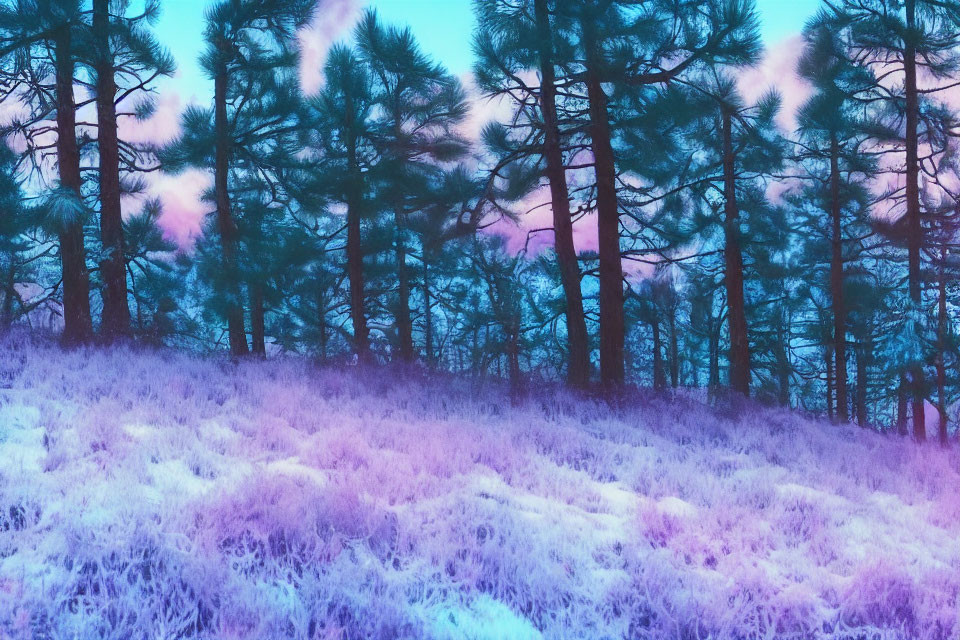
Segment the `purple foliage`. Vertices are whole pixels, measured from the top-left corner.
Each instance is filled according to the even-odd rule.
[[[615,409],[551,389],[511,407],[496,388],[473,389],[469,380],[392,374],[391,369],[322,369],[301,360],[232,363],[167,352],[84,349],[68,352],[23,337],[0,341],[0,638],[310,638],[889,638],[951,640],[960,637],[960,458],[954,453],[848,427],[829,426],[785,411],[756,408],[728,416],[690,398],[646,398]]]

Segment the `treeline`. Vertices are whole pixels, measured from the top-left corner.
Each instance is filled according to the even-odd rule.
[[[756,8],[747,0],[476,0],[474,91],[420,50],[411,32],[365,12],[351,37],[328,52],[320,92],[305,96],[298,79],[297,35],[322,8],[315,0],[220,0],[208,9],[201,63],[212,86],[212,103],[185,110],[178,140],[163,146],[123,138],[121,121],[151,117],[157,79],[174,71],[173,59],[151,30],[161,5],[104,0],[0,0],[0,99],[9,114],[0,164],[0,319],[6,325],[61,318],[66,343],[132,339],[266,356],[270,347],[330,357],[413,362],[460,372],[507,377],[518,391],[528,378],[564,378],[574,387],[612,391],[625,384],[729,390],[871,426],[925,437],[927,402],[939,412],[939,438],[946,443],[958,387],[956,223],[958,219],[957,114],[949,99],[960,65],[960,3],[929,0],[833,0],[805,25],[797,73],[813,91],[787,133],[775,91],[752,101],[741,94],[737,77],[762,57]],[[212,172],[205,231],[191,251],[178,253],[157,227],[161,203],[148,200],[139,213],[120,215],[124,199],[146,192],[152,172],[176,173],[193,168]],[[496,105],[501,117],[470,139],[471,103]],[[524,223],[526,243],[503,239],[504,220]]]

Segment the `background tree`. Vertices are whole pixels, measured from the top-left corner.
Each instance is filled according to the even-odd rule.
[[[375,116],[371,125],[379,158],[374,176],[377,186],[377,197],[383,210],[392,214],[393,247],[396,269],[396,296],[394,313],[399,360],[410,361],[415,358],[411,301],[411,268],[408,263],[417,247],[409,245],[408,217],[416,211],[430,185],[431,177],[441,170],[438,163],[455,161],[467,153],[467,144],[455,130],[467,114],[466,97],[459,81],[421,52],[410,30],[383,26],[372,9],[362,17],[355,34],[360,58],[370,69]]]

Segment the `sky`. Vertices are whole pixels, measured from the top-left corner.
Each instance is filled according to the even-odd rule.
[[[301,82],[308,92],[321,86],[321,70],[327,51],[332,44],[349,37],[351,29],[366,7],[375,7],[384,22],[409,26],[425,53],[440,61],[454,74],[467,79],[472,63],[471,41],[474,24],[472,0],[320,0],[321,4],[315,20],[300,36],[301,54]],[[214,0],[166,0],[162,4],[163,12],[155,28],[158,39],[170,49],[178,64],[176,75],[158,83],[159,107],[155,116],[147,123],[125,123],[127,130],[120,132],[129,139],[145,138],[160,142],[172,140],[176,136],[181,112],[190,103],[209,105],[212,95],[212,83],[200,69],[197,60],[203,48],[204,12]],[[747,100],[753,100],[775,85],[785,98],[780,122],[786,131],[794,128],[793,115],[810,91],[795,78],[794,71],[801,44],[799,34],[804,24],[816,11],[820,0],[756,0],[763,38],[768,49],[761,63],[738,74],[740,87]],[[198,168],[179,175],[155,174],[151,180],[151,192],[163,201],[161,224],[168,236],[183,247],[189,247],[201,228],[201,224],[208,207],[201,203],[201,195],[211,184],[209,173]],[[496,107],[478,99],[467,127],[478,132]],[[594,225],[582,224],[577,229],[577,240],[584,248],[595,245]],[[524,233],[508,232],[511,237],[523,239]],[[548,215],[548,209],[541,209],[540,214]]]
[[[318,45],[323,47],[348,35],[353,22],[365,6],[375,7],[385,22],[409,25],[425,52],[443,62],[455,75],[469,72],[472,63],[471,36],[474,24],[471,0],[327,0],[322,3],[318,20],[321,25]],[[175,86],[184,97],[206,97],[210,90],[210,82],[204,77],[197,64],[197,58],[201,49],[204,11],[213,2],[201,0],[166,0],[157,29],[158,38],[170,48],[178,63],[177,77],[167,82],[167,86]],[[757,0],[764,41],[771,47],[798,33],[804,23],[816,10],[820,0]]]

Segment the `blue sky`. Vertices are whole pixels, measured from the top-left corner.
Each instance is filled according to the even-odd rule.
[[[453,73],[461,73],[469,70],[471,63],[470,45],[473,20],[470,0],[367,0],[367,5],[376,7],[385,21],[409,24],[426,52],[441,60]],[[201,0],[165,0],[163,14],[157,27],[158,36],[172,51],[178,62],[179,75],[175,83],[185,97],[204,95],[210,90],[196,63],[196,59],[201,47],[204,10],[211,3]],[[806,20],[816,11],[820,0],[757,0],[765,42],[772,44],[799,31]]]

